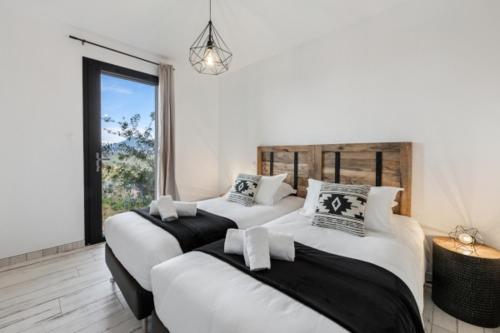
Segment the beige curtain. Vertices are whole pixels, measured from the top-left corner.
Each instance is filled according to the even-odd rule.
[[[156,187],[157,197],[168,194],[172,196],[174,200],[180,199],[175,179],[175,110],[174,87],[174,69],[172,65],[160,64],[159,69],[158,113],[157,137],[158,146]]]

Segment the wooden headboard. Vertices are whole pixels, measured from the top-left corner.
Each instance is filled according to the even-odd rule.
[[[392,186],[405,188],[403,192],[397,198],[399,205],[394,209],[395,213],[411,216],[412,143],[408,142],[395,142],[391,143],[334,144],[316,145],[266,146],[257,147],[257,173],[263,175],[274,175],[282,173],[289,173],[286,181],[296,189],[298,196],[305,197],[308,178],[312,178],[332,182],[348,184],[363,184],[377,186]]]

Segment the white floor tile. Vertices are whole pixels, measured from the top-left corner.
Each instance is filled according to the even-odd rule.
[[[456,333],[456,330],[451,331],[443,328],[439,326],[433,324],[431,333]]]
[[[448,314],[442,310],[437,306],[434,306],[433,317],[433,324],[440,327],[452,332],[456,332],[457,330],[457,319]]]
[[[484,333],[484,329],[482,327],[474,326],[472,325],[459,320],[458,323],[458,333]]]

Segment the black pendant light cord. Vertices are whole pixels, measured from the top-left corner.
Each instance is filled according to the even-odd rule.
[[[212,0],[209,0],[209,24],[208,22],[209,28],[209,33],[207,45],[208,46],[211,48],[213,43],[212,38],[212,28],[211,11],[211,6]]]

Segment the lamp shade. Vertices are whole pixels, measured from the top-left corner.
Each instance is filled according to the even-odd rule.
[[[218,75],[225,72],[229,69],[229,65],[232,59],[232,54],[213,24],[211,20],[210,20],[207,25],[200,34],[190,48],[189,60],[193,68],[199,73],[213,75]]]

